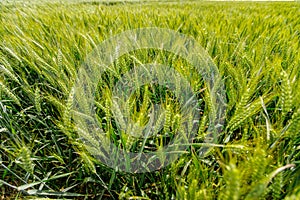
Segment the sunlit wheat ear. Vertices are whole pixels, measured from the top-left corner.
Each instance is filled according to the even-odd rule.
[[[205,135],[205,131],[207,127],[207,121],[208,123],[207,116],[208,115],[203,115],[201,119],[200,118],[200,122],[198,130],[198,134],[196,138],[199,139],[203,139]]]
[[[90,146],[90,148],[95,148],[99,147],[99,141],[94,137],[93,136],[90,132],[87,131],[89,131],[88,127],[87,127],[82,124],[78,124],[78,127],[76,127],[76,130],[82,138],[79,139],[81,139],[85,142],[84,143],[87,147]]]
[[[238,113],[242,111],[246,108],[248,104],[251,99],[252,95],[256,92],[258,85],[257,85],[262,77],[262,74],[264,74],[260,72],[260,68],[258,71],[254,71],[250,78],[249,82],[247,84],[244,88],[240,88],[243,92],[238,103],[236,107],[236,109],[235,113]]]
[[[252,116],[261,110],[262,107],[261,100],[262,99],[258,98],[252,102],[247,104],[245,108],[239,112],[234,114],[234,115],[229,122],[227,128],[229,128],[230,133],[231,132],[235,130],[245,122],[245,120]],[[264,102],[266,104],[270,102],[273,98],[273,95],[269,95],[267,96],[263,96]]]
[[[236,109],[235,113],[243,112],[243,111],[246,107],[251,95],[250,92],[250,88],[247,88],[243,94],[242,94],[241,98],[236,107]]]
[[[83,150],[79,150],[78,153],[80,156],[83,162],[84,166],[86,170],[92,172],[92,173],[96,173],[96,170],[95,165],[92,158],[86,153]]]
[[[19,149],[19,157],[18,157],[20,160],[20,164],[24,170],[25,170],[30,173],[33,173],[33,169],[34,169],[31,157],[31,151],[25,146],[23,146],[23,147]]]
[[[106,99],[104,104],[105,106],[104,113],[105,111],[105,116],[107,123],[110,123],[111,121],[112,116],[111,109],[111,101],[107,99]]]
[[[9,88],[5,87],[7,86],[1,81],[3,80],[0,80],[0,91],[1,91],[5,94],[11,99],[13,100],[13,102],[20,106],[21,104],[18,97],[12,92],[11,92]]]
[[[148,114],[147,115],[148,111],[148,108],[150,100],[149,97],[149,91],[148,86],[145,86],[144,89],[143,100],[141,108],[139,113],[139,117],[143,123],[147,118]]]
[[[185,178],[186,176],[183,174],[182,173],[181,180],[175,183],[176,185],[176,190],[177,196],[176,194],[177,199],[190,200],[188,199],[199,200],[206,199],[210,199],[211,194],[209,194],[210,192],[206,190],[202,184],[198,179],[192,178],[193,177],[197,177],[197,173],[196,173],[193,171],[187,175],[186,181]],[[188,162],[185,167],[187,167],[189,162]],[[188,188],[187,186],[188,183]]]
[[[158,118],[155,123],[155,125],[153,129],[153,133],[155,134],[159,134],[158,133],[163,126],[165,121],[165,112],[161,112]]]
[[[13,50],[8,47],[7,47],[2,48],[7,52],[19,62],[22,63],[22,59],[13,51],[15,50]]]
[[[234,79],[229,79],[228,82],[227,87],[228,99],[227,110],[231,110],[236,104],[237,100],[238,102],[238,97],[236,85],[233,80]]]
[[[210,119],[214,120],[215,118],[216,120],[216,109],[214,105],[214,100],[215,100],[213,96],[211,96],[210,91],[206,90],[204,91],[204,95],[205,93],[204,100],[206,108],[208,111]]]
[[[64,108],[63,117],[63,121],[66,126],[71,126],[71,118],[72,110],[74,99],[74,95],[75,93],[74,88],[72,88],[69,94],[69,96],[66,102],[66,104]]]
[[[39,74],[44,76],[47,81],[48,81],[54,86],[59,87],[56,89],[58,89],[63,93],[68,94],[68,89],[66,81],[68,79],[65,74],[62,67],[63,67],[62,60],[62,54],[58,52],[58,63],[55,63],[55,60],[49,63],[49,61],[43,57],[32,51],[32,58],[34,58],[29,64],[31,68],[32,68]]]
[[[172,122],[172,128],[176,134],[177,130],[179,130],[180,129],[182,117],[181,115],[177,113],[176,115],[175,113],[174,120]]]
[[[299,137],[300,123],[300,108],[297,109],[299,110],[296,110],[292,116],[291,120],[289,122],[289,126],[287,130],[287,134],[286,136],[293,138],[297,139],[296,138],[298,134]]]
[[[45,100],[46,100],[53,105],[61,112],[63,111],[65,107],[64,103],[62,103],[62,101],[55,97],[50,94],[49,94],[45,96]]]
[[[283,198],[281,196],[283,192],[283,183],[284,185],[283,180],[284,180],[283,173],[279,173],[272,181],[271,188],[272,198],[275,200],[279,200]]]
[[[292,107],[292,98],[293,100],[292,91],[291,83],[290,81],[287,73],[283,70],[280,75],[281,75],[281,85],[280,102],[280,107],[282,111],[282,115],[283,117],[286,116],[287,113],[291,111]]]
[[[251,166],[248,166],[253,170],[251,175],[251,179],[256,182],[261,180],[261,179],[265,177],[266,169],[268,164],[268,160],[266,157],[266,151],[262,149],[257,148],[257,149],[253,150],[255,151],[253,156],[250,160]]]
[[[41,96],[39,87],[37,85],[35,92],[34,99],[35,107],[39,114],[41,111]]]
[[[3,65],[0,64],[0,72],[2,72],[10,78],[19,84],[20,84],[20,82],[17,76],[7,68]]]
[[[125,123],[125,119],[123,118],[127,117],[123,115],[120,107],[118,103],[116,102],[118,101],[113,100],[112,106],[114,111],[114,116],[118,122],[119,126],[123,128],[123,129],[127,127],[127,124]]]
[[[63,54],[61,50],[62,49],[58,49],[57,56],[57,70],[59,73],[60,80],[62,80],[64,89],[67,89],[68,85],[69,76],[68,78],[66,75],[65,70],[65,66],[66,66],[63,62]]]
[[[224,171],[225,169],[224,175],[225,187],[219,196],[219,199],[226,200],[239,200],[241,192],[240,193],[241,188],[242,184],[241,186],[242,173],[237,167],[235,164],[231,163],[227,165],[226,165]]]
[[[295,164],[287,164],[287,165],[280,167],[272,171],[271,173],[269,172],[264,176],[262,177],[260,181],[256,182],[253,182],[253,186],[250,191],[247,195],[245,199],[254,199],[260,197],[260,198],[264,198],[266,194],[270,191],[270,187],[268,187],[273,179],[281,173],[283,173],[282,171],[295,167]]]
[[[57,62],[58,68],[59,70],[63,70],[63,57],[61,49],[59,49],[57,55]]]
[[[129,130],[132,132],[127,133],[129,132],[121,131],[120,135],[121,137],[121,142],[125,150],[128,151],[130,150],[136,139],[130,134],[134,134],[134,130]]]
[[[171,124],[171,118],[172,114],[171,105],[167,105],[165,111],[165,120],[164,127],[164,131],[167,132],[170,130]]]

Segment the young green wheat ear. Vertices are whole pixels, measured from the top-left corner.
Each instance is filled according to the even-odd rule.
[[[21,104],[18,97],[12,92],[11,92],[9,88],[7,88],[5,84],[0,80],[0,91],[3,91],[4,93],[5,94],[11,99],[15,102],[13,103],[15,103],[20,106]]]
[[[40,91],[39,87],[36,87],[35,93],[34,104],[35,102],[35,107],[39,114],[41,111],[41,98]]]
[[[17,76],[13,73],[7,68],[3,65],[0,64],[0,72],[2,72],[10,78],[19,84],[20,84],[20,82]]]
[[[291,111],[292,107],[292,100],[293,98],[292,93],[292,89],[290,81],[287,73],[283,70],[280,75],[281,75],[281,85],[280,102],[280,106],[282,111],[282,115],[283,117],[286,116],[287,113]]]
[[[165,132],[169,131],[169,129],[171,125],[171,118],[172,114],[171,107],[170,105],[167,105],[165,111],[165,119],[164,130]]]
[[[34,167],[33,169],[33,164],[31,158],[31,151],[25,146],[23,147],[19,150],[19,158],[21,162],[20,163],[22,168],[28,172],[31,173],[33,173]]]
[[[292,119],[290,121],[289,126],[287,131],[287,135],[290,136],[292,137],[290,138],[295,138],[296,140],[297,133],[299,136],[300,124],[300,108],[298,108],[298,110],[292,115]]]

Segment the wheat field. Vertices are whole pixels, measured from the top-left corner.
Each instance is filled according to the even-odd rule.
[[[153,2],[149,1],[137,2],[54,2],[32,3],[7,1],[0,4],[0,189],[0,199],[220,199],[224,200],[253,199],[280,199],[293,200],[300,199],[300,22],[300,4],[295,2],[209,2],[195,1]],[[201,109],[201,114],[196,135],[180,157],[165,167],[143,173],[130,173],[114,169],[100,162],[85,146],[80,138],[79,130],[85,131],[85,127],[76,124],[72,117],[72,90],[80,68],[91,51],[104,41],[127,30],[138,29],[145,27],[155,27],[167,29],[189,36],[205,49],[217,68],[224,83],[226,99],[226,110],[223,117],[224,123],[215,143],[208,144],[205,138],[208,134],[209,118],[212,111],[210,101],[211,97],[203,77],[197,75],[194,68],[189,63],[169,52],[158,50],[138,50],[122,56],[116,60],[99,80],[95,94],[95,110],[98,123],[116,146],[132,151],[148,151],[161,149],[175,134],[182,116],[172,93],[162,86],[152,85],[145,85],[133,94],[126,108],[134,121],[145,125],[149,120],[148,115],[152,102],[160,102],[167,112],[161,119],[165,122],[160,132],[152,138],[143,142],[129,136],[116,125],[122,118],[112,112],[111,96],[113,85],[121,76],[140,63],[159,63],[171,66],[190,82]],[[205,144],[207,149],[204,156],[200,154]]]

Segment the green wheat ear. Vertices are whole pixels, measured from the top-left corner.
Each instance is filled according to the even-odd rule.
[[[12,92],[11,91],[7,86],[6,88],[6,84],[4,84],[0,79],[0,91],[3,91],[4,93],[5,94],[10,98],[14,101],[13,102],[20,106],[21,106],[21,104],[18,97]]]
[[[282,113],[282,117],[285,117],[287,113],[291,111],[292,107],[292,98],[293,100],[292,91],[291,83],[290,81],[287,73],[283,70],[280,75],[281,75],[281,85],[280,102],[280,106]]]
[[[92,158],[82,150],[79,150],[78,152],[81,158],[83,163],[86,170],[91,172],[95,174],[96,172],[95,163],[94,163]]]
[[[287,131],[287,136],[289,136],[294,139],[296,139],[297,135],[299,135],[300,123],[300,108],[297,109],[299,110],[296,110],[292,116],[292,117],[289,123]]]
[[[0,72],[2,72],[8,76],[10,78],[19,84],[20,84],[20,82],[17,76],[6,67],[5,66],[0,64]]]
[[[225,188],[224,188],[219,196],[219,199],[222,200],[239,200],[241,192],[240,193],[241,188],[242,172],[237,168],[235,164],[230,164],[225,167],[224,178],[225,184]]]
[[[166,107],[165,112],[165,119],[164,128],[164,132],[169,132],[171,125],[172,121],[171,123],[172,111],[171,105],[168,104]]]
[[[234,114],[234,115],[228,124],[229,131],[231,132],[235,130],[243,124],[246,120],[260,111],[262,107],[261,100],[259,97],[252,102],[247,104],[245,108],[239,112]],[[262,97],[264,99],[264,103],[266,104],[270,102],[273,98],[273,97],[272,93],[271,95],[267,95]]]
[[[272,198],[275,200],[283,199],[282,198],[282,196],[281,196],[283,192],[283,179],[284,181],[283,173],[278,174],[274,179],[273,179],[271,187]]]
[[[23,147],[19,149],[19,158],[21,162],[21,167],[25,170],[30,173],[33,173],[34,168],[33,167],[33,163],[31,157],[31,151],[25,146],[23,146]]]
[[[35,107],[39,114],[40,112],[41,114],[41,96],[39,87],[36,87],[34,98]]]

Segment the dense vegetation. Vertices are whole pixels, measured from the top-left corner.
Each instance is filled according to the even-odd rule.
[[[296,3],[208,3],[198,2],[172,3],[152,3],[88,3],[0,4],[0,153],[0,199],[37,197],[90,199],[94,197],[108,199],[246,199],[300,199],[300,50],[300,5]],[[113,170],[100,162],[87,152],[78,138],[74,123],[70,118],[70,93],[76,78],[77,71],[88,54],[104,40],[123,31],[142,27],[159,27],[171,29],[195,38],[213,59],[225,82],[227,102],[226,114],[223,128],[218,139],[218,145],[211,145],[209,151],[203,156],[199,156],[199,150],[203,144],[203,137],[207,132],[209,105],[204,101],[198,135],[185,154],[168,166],[157,171],[137,174]],[[126,72],[137,62],[166,62],[184,74],[193,70],[189,64],[179,59],[175,60],[169,59],[172,55],[167,52],[151,51],[147,53],[143,50],[121,58],[113,64],[119,75]],[[146,121],[145,116],[149,109],[147,101],[161,100],[169,110],[169,124],[176,119],[176,103],[167,100],[172,98],[165,88],[146,86],[134,95],[136,100],[132,117]],[[107,72],[107,82],[100,84],[97,101],[99,120],[107,131],[114,135],[118,132],[110,112],[109,95],[110,83],[116,80],[117,75]],[[196,90],[202,91],[205,86],[201,77],[191,76]],[[197,97],[205,100],[209,92]],[[164,91],[162,96],[154,95],[160,91]],[[122,139],[115,137],[116,142]]]

